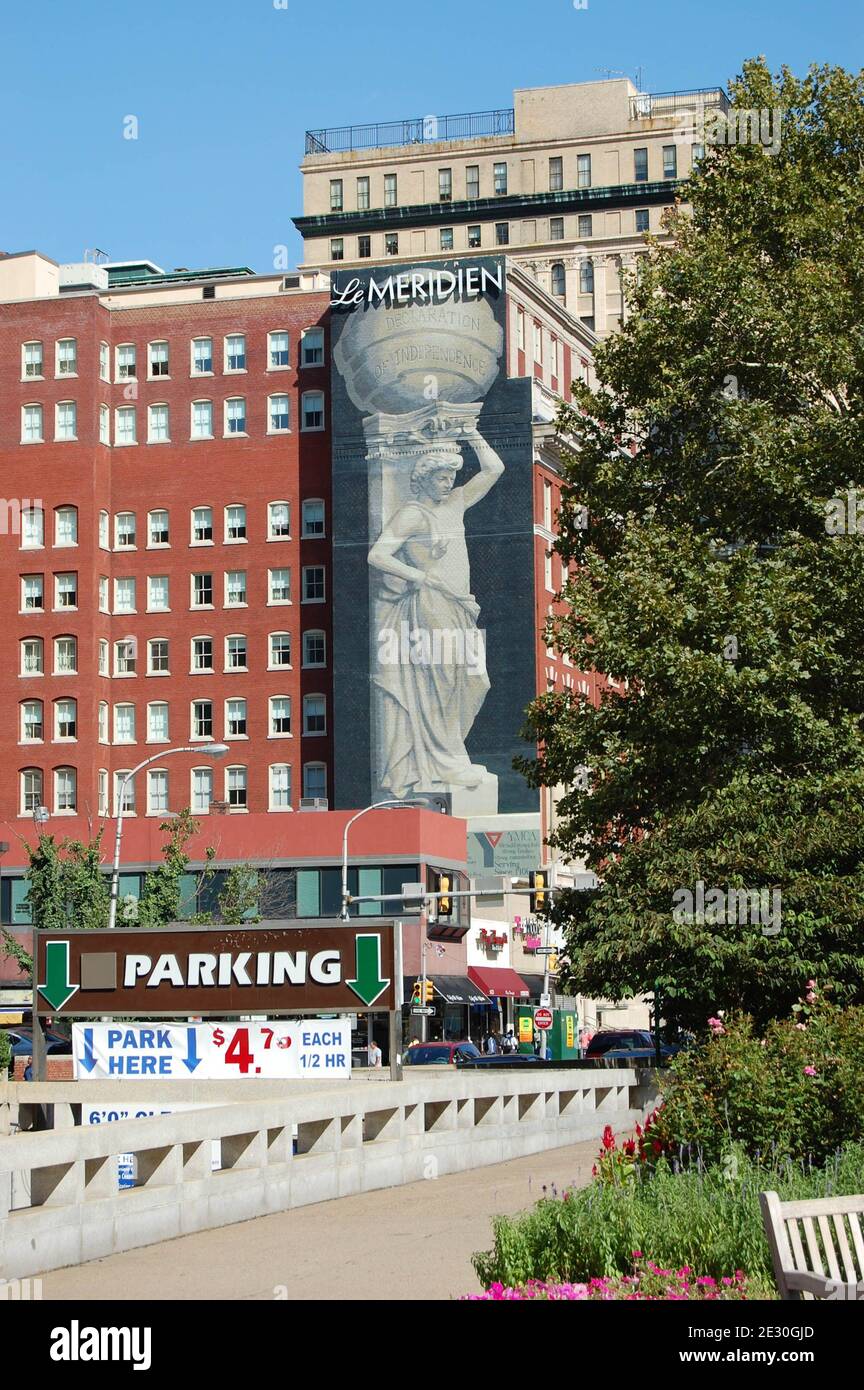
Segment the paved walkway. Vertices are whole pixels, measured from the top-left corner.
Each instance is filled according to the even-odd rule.
[[[230,1300],[287,1298],[291,1300],[446,1300],[480,1288],[469,1259],[474,1251],[491,1247],[491,1217],[525,1210],[541,1197],[543,1184],[564,1188],[587,1183],[600,1141],[595,1140],[420,1183],[325,1202],[135,1250],[83,1265],[42,1275],[44,1299]]]

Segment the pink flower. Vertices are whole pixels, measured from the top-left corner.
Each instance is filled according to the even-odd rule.
[[[796,1023],[795,1026],[796,1030],[802,1031],[806,1031],[806,1025],[801,1023]]]
[[[807,981],[807,989],[813,991],[817,988],[817,982],[812,979]]]
[[[815,994],[810,990],[805,997],[805,1001],[809,1004],[813,1004],[816,998]]]
[[[807,1066],[803,1069],[804,1071],[804,1075],[809,1076],[816,1076],[817,1072],[815,1068],[811,1066]]]
[[[721,1018],[717,1017],[712,1017],[708,1019],[708,1024],[715,1036],[718,1036],[725,1033],[725,1029]]]

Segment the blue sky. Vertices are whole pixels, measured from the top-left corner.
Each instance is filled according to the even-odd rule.
[[[817,60],[858,68],[864,61],[864,9],[859,0],[592,0],[578,11],[571,0],[435,0],[434,4],[377,0],[196,0],[92,0],[83,7],[66,0],[42,0],[42,4],[11,4],[4,15],[0,117],[5,136],[0,201],[0,248],[9,251],[37,248],[58,260],[80,260],[85,247],[102,247],[114,260],[147,257],[166,267],[245,264],[262,271],[272,268],[273,245],[287,243],[293,264],[301,254],[291,216],[302,211],[300,163],[306,128],[511,106],[513,88],[598,79],[606,68],[633,74],[642,65],[645,91],[657,91],[724,84],[747,57],[763,52],[774,68],[786,63],[798,72]],[[138,117],[139,139],[123,139],[124,116]]]

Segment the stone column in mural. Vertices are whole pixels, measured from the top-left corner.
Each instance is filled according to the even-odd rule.
[[[369,306],[346,325],[333,355],[352,401],[363,414],[369,476],[370,671],[372,787],[375,798],[409,798],[423,792],[450,792],[455,815],[495,814],[499,808],[497,778],[469,756],[465,743],[489,689],[482,615],[472,593],[469,550],[465,533],[465,512],[482,502],[504,471],[503,462],[477,429],[483,400],[498,374],[504,333],[484,299],[468,299],[403,307]],[[472,454],[480,466],[465,483],[458,480]]]

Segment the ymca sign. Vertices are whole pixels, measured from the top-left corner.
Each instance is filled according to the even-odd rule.
[[[36,931],[37,1011],[41,1014],[147,1016],[326,1013],[397,1009],[401,1003],[401,973],[398,925],[373,919],[360,924],[306,918],[302,923],[283,927],[228,927]]]

